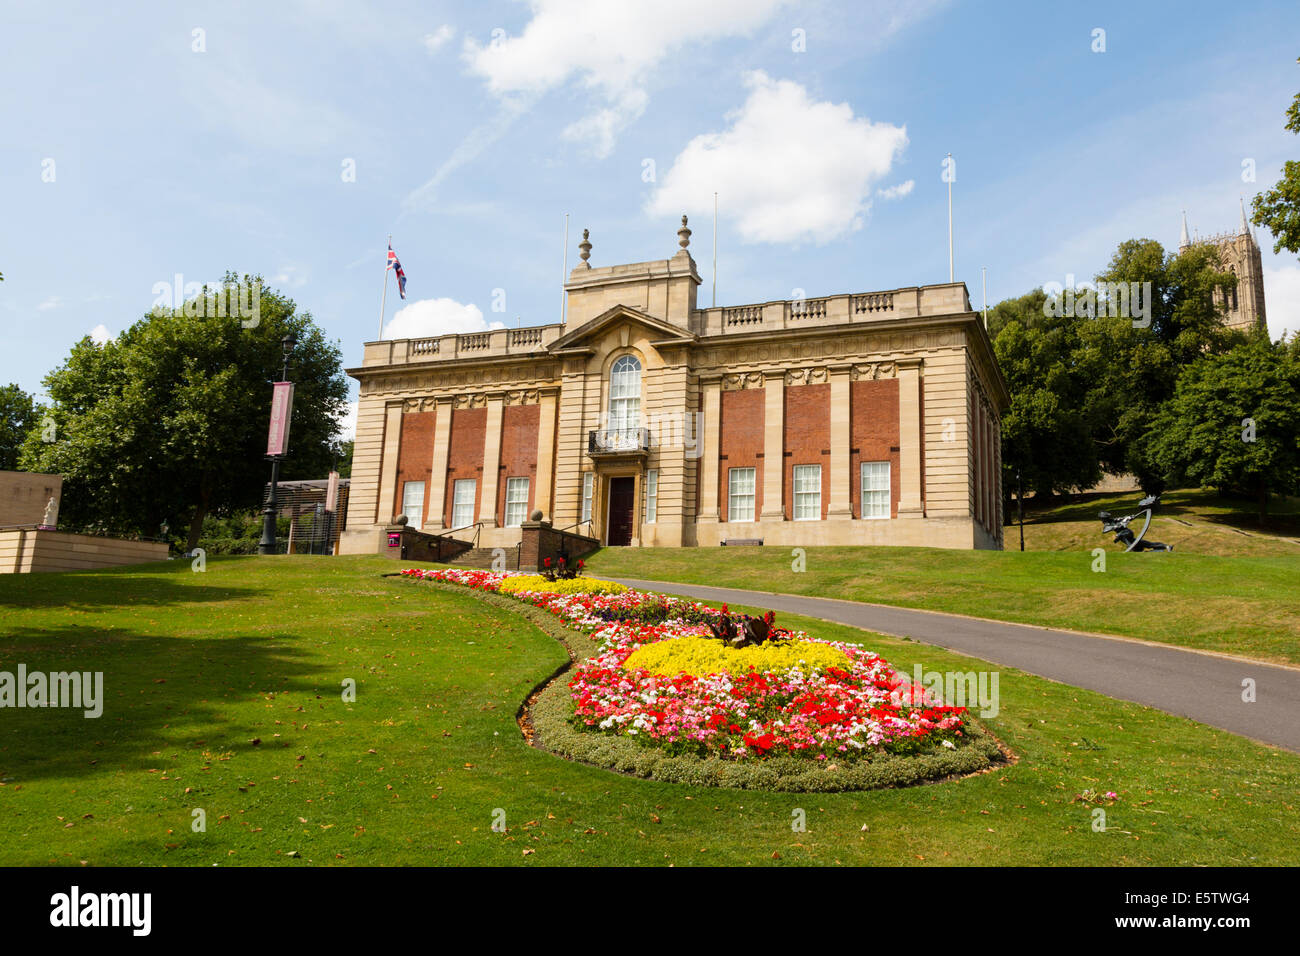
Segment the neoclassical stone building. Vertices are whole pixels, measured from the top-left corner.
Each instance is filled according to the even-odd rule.
[[[536,509],[557,528],[573,528],[614,546],[715,546],[725,541],[760,539],[768,545],[917,545],[953,548],[1001,548],[1000,413],[1010,402],[988,338],[963,282],[717,308],[697,308],[698,275],[684,216],[676,254],[669,259],[594,268],[585,230],[579,263],[566,281],[566,320],[561,324],[366,343],[362,365],[347,372],[361,383],[357,432],[343,553],[382,551],[384,526],[403,513],[412,526],[493,547],[518,544],[521,524]]]

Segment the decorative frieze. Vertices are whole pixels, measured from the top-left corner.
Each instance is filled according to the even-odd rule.
[[[731,391],[760,388],[764,387],[764,373],[756,371],[751,372],[725,374],[721,380],[721,387],[723,391]]]
[[[786,370],[784,377],[784,385],[789,386],[820,384],[828,381],[828,370],[824,367],[812,367],[808,368]]]
[[[890,379],[897,378],[897,364],[893,362],[854,364],[850,371],[850,377],[852,381]]]
[[[901,353],[961,346],[965,344],[962,332],[957,329],[917,330],[901,332],[866,332],[814,338],[785,339],[778,341],[704,347],[696,350],[695,368],[735,368],[773,363],[786,364],[878,353]]]
[[[514,384],[555,381],[560,375],[559,366],[553,361],[543,363],[471,368],[370,374],[362,373],[360,393],[364,395],[433,391],[440,389],[458,389],[477,386],[508,386]]]

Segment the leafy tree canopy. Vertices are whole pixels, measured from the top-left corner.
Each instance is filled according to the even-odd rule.
[[[20,449],[27,434],[37,420],[40,410],[33,397],[14,384],[0,386],[0,470],[15,470],[18,466]]]
[[[1283,248],[1294,253],[1300,252],[1300,161],[1286,161],[1283,166],[1282,177],[1272,189],[1255,196],[1252,201],[1252,221],[1267,228],[1275,238],[1274,253],[1280,252]],[[1300,134],[1300,92],[1293,100],[1287,112],[1287,121],[1284,128],[1295,134]]]
[[[210,292],[176,310],[154,310],[102,347],[86,337],[76,344],[63,364],[44,379],[59,437],[50,444],[29,433],[22,456],[28,468],[65,475],[61,516],[72,526],[99,528],[116,533],[157,534],[160,523],[189,524],[189,547],[196,545],[205,514],[260,506],[270,471],[264,457],[272,381],[279,378],[283,361],[281,341],[288,332],[297,338],[288,376],[295,383],[290,452],[282,467],[283,479],[321,477],[332,461],[347,388],[338,347],[287,297],[262,287],[260,277],[227,275],[221,297]],[[254,314],[234,314],[241,298]]]
[[[1270,493],[1294,494],[1300,491],[1300,367],[1295,348],[1255,339],[1222,355],[1206,356],[1189,365],[1180,377],[1174,394],[1151,423],[1147,436],[1152,459],[1170,481],[1251,493],[1258,499],[1261,524],[1265,517]]]

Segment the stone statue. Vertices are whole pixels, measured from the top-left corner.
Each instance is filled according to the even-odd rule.
[[[57,526],[58,500],[52,496],[49,500],[46,506],[42,522],[42,527],[52,529]]]

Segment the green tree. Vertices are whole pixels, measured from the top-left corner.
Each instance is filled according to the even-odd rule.
[[[340,478],[351,478],[351,473],[354,453],[355,439],[347,439],[339,444],[337,455],[338,458],[336,467],[339,474]]]
[[[1081,374],[1091,385],[1083,401],[1101,465],[1110,473],[1132,472],[1147,492],[1159,492],[1163,487],[1163,469],[1151,459],[1145,437],[1151,420],[1174,392],[1181,368],[1205,356],[1220,354],[1245,341],[1244,334],[1226,328],[1216,294],[1231,286],[1234,276],[1222,270],[1215,248],[1197,244],[1170,256],[1155,240],[1143,239],[1122,242],[1105,270],[1097,276],[1098,283],[1122,283],[1142,291],[1143,316],[1130,306],[1130,316],[1100,316],[1082,321],[1079,328],[1080,349],[1074,357]]]
[[[1293,253],[1300,252],[1300,162],[1288,160],[1284,164],[1281,178],[1272,189],[1255,196],[1252,201],[1252,221],[1267,228],[1275,238],[1274,253],[1280,252],[1283,248]],[[1288,108],[1285,129],[1300,136],[1300,92]]]
[[[281,339],[290,332],[298,339],[289,370],[295,385],[290,452],[282,467],[282,479],[320,477],[330,465],[347,388],[338,347],[288,297],[262,288],[260,278],[227,275],[224,300],[208,293],[177,310],[155,310],[101,347],[87,337],[76,344],[63,364],[45,377],[59,439],[47,444],[29,433],[22,458],[30,468],[65,475],[61,516],[74,526],[154,536],[164,518],[177,527],[188,524],[188,547],[196,546],[206,514],[259,507],[270,470],[264,458],[272,381],[279,378],[283,361]],[[232,314],[239,298],[256,309],[255,318]]]
[[[36,422],[40,410],[33,397],[14,384],[0,387],[0,470],[15,470],[18,466],[20,449],[28,433]]]
[[[989,331],[995,334],[994,349],[1011,394],[1011,406],[1002,419],[1003,449],[1003,487],[1011,494],[1017,487],[1016,476],[1019,472],[1025,489],[1043,497],[1094,484],[1100,477],[1098,459],[1082,404],[1087,388],[1072,357],[1078,348],[1079,319],[1046,315],[1047,296],[1040,288],[1016,299],[1003,301],[990,310]]]
[[[1175,394],[1153,420],[1146,436],[1153,461],[1163,470],[1166,480],[1252,494],[1258,502],[1260,524],[1265,521],[1270,493],[1294,494],[1300,491],[1300,363],[1288,347],[1257,338],[1222,355],[1204,357],[1186,367],[1178,379]]]

